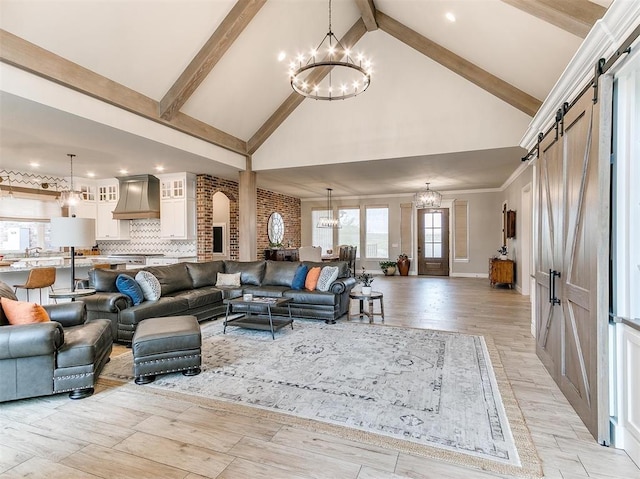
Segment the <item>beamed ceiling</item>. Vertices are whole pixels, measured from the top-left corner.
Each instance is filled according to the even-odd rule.
[[[529,122],[595,22],[604,15],[610,0],[546,0],[333,0],[332,30],[342,42],[372,58],[374,71],[368,91],[350,100],[326,102],[304,99],[290,89],[286,63],[276,59],[282,50],[292,57],[317,45],[328,30],[328,0],[305,0],[31,1],[3,0],[0,4],[0,167],[7,169],[65,176],[68,171],[67,153],[75,153],[75,175],[95,174],[97,178],[120,176],[120,168],[131,174],[152,173],[161,164],[166,172],[189,171],[236,179],[240,170],[250,167],[257,172],[258,187],[301,197],[323,197],[326,187],[333,187],[335,196],[407,193],[418,189],[427,181],[441,191],[499,188],[519,166],[524,151],[517,146]],[[447,12],[455,15],[454,23],[445,18]]]

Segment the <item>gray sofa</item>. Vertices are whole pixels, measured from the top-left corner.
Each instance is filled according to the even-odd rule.
[[[87,320],[86,307],[82,301],[66,303],[43,305],[52,321],[40,323],[19,325],[10,325],[0,306],[0,402],[67,392],[72,399],[78,399],[92,395],[95,382],[104,365],[108,362],[113,344],[109,320],[103,319]],[[0,281],[0,297],[17,299],[10,287]]]
[[[161,298],[156,301],[146,301],[134,306],[131,298],[119,292],[116,286],[116,279],[119,274],[127,274],[134,277],[139,270],[115,270],[95,269],[89,270],[89,285],[97,291],[95,295],[85,297],[89,318],[111,318],[114,341],[126,344],[131,343],[137,324],[142,320],[153,317],[192,315],[203,321],[224,315],[226,307],[223,301],[239,297],[246,292],[257,296],[280,297],[291,297],[291,313],[294,318],[320,319],[333,322],[348,312],[349,293],[356,284],[356,279],[349,277],[348,262],[326,262],[320,263],[304,262],[309,268],[315,266],[337,266],[339,270],[338,279],[331,284],[328,292],[292,289],[292,282],[299,262],[262,261],[244,262],[226,260],[197,263],[179,263],[171,265],[140,268],[152,273],[159,281],[161,286]],[[241,273],[241,287],[215,287],[218,273]],[[288,307],[275,307],[271,309],[275,314],[288,315]]]

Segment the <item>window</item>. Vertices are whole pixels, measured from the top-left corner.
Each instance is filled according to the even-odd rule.
[[[366,247],[365,258],[388,258],[389,252],[389,248],[388,207],[366,207],[366,234],[365,241]]]
[[[333,228],[318,228],[317,225],[320,218],[328,216],[328,210],[322,209],[314,209],[312,212],[312,246],[321,246],[323,253],[330,249],[333,249]]]
[[[0,253],[24,254],[26,248],[39,247],[46,251],[51,250],[55,251],[59,249],[51,246],[50,241],[50,218],[60,216],[60,207],[53,197],[32,198],[17,197],[13,199],[1,198],[0,203]]]
[[[343,208],[345,209],[340,209],[338,213],[340,218],[341,228],[337,230],[338,234],[338,245],[345,245],[360,246],[360,208]],[[356,251],[356,255],[359,256],[359,247]]]

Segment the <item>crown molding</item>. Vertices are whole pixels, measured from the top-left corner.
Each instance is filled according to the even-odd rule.
[[[597,21],[535,115],[519,144],[529,151],[536,145],[539,133],[547,131],[555,120],[555,113],[562,105],[575,97],[593,77],[596,62],[601,58],[607,58],[613,55],[619,46],[637,25],[640,17],[640,2],[615,0],[609,8],[602,19]]]

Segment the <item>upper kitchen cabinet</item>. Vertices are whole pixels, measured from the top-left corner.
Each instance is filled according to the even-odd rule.
[[[196,175],[189,173],[178,173],[176,174],[169,174],[157,175],[160,181],[160,235],[162,239],[177,240],[191,240],[196,238]]]
[[[76,180],[77,189],[81,192],[82,197],[82,201],[71,208],[70,214],[74,214],[76,217],[96,219],[97,215],[96,196],[96,187],[95,180],[90,180],[78,178]]]
[[[112,213],[118,203],[119,184],[117,178],[97,181],[96,222],[96,240],[126,240],[130,239],[129,224],[129,220],[114,220]]]

